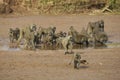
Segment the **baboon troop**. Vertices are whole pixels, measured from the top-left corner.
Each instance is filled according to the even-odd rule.
[[[29,25],[21,29],[19,28],[14,29],[10,28],[9,31],[9,35],[10,43],[17,43],[17,46],[21,45],[21,43],[24,39],[23,46],[24,44],[24,49],[28,49],[31,50],[31,49],[33,50],[37,48],[42,49],[60,49],[64,48],[65,50],[65,54],[69,52],[68,50],[70,49],[70,52],[72,52],[72,49],[75,48],[81,48],[94,47],[94,48],[105,45],[105,44],[108,40],[108,37],[104,29],[104,21],[102,20],[98,20],[100,21],[93,22],[89,22],[86,29],[84,28],[79,32],[76,30],[75,30],[74,26],[70,26],[69,29],[69,31],[67,32],[59,31],[61,32],[56,32],[56,27],[52,26],[51,26],[47,28],[41,27],[42,26],[38,27],[34,24],[33,25]]]

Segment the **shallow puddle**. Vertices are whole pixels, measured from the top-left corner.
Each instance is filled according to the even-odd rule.
[[[18,48],[9,48],[9,46],[7,45],[3,45],[5,46],[1,46],[0,49],[0,50],[5,51],[20,51],[22,49]]]

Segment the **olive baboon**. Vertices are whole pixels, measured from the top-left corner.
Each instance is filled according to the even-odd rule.
[[[107,41],[108,38],[104,31],[104,21],[102,20],[101,20],[94,22],[90,22],[88,23],[87,30],[86,29],[88,36],[89,34],[88,41],[90,45],[92,42],[93,47],[96,47],[97,42],[99,42],[103,44],[102,40],[103,41]]]
[[[14,29],[10,28],[9,31],[9,38],[11,43],[12,43],[18,40],[18,39],[20,35],[20,29],[18,28]]]
[[[106,33],[104,32],[99,32],[95,34],[95,37],[96,41],[102,44],[106,43],[108,41],[108,37]]]
[[[105,46],[105,44],[108,40],[108,37],[106,33],[104,32],[99,32],[97,33],[92,35],[92,37],[89,37],[88,40],[89,44],[93,46],[94,48],[98,46],[95,46],[99,43],[101,46]]]
[[[80,61],[81,57],[79,53],[76,53],[74,59],[74,68],[79,69],[80,65]]]
[[[80,47],[81,49],[85,43],[86,48],[88,45],[87,38],[88,40],[87,35],[83,34],[79,34],[73,27],[70,27],[70,32],[69,30],[68,35],[71,35],[73,38],[73,43],[78,44]]]
[[[55,41],[56,39],[56,48],[58,49],[62,49],[62,39],[66,37],[67,33],[60,31],[59,33],[55,34],[56,38]]]
[[[95,34],[100,31],[100,32],[104,32],[104,21],[102,20],[100,20],[96,22],[89,22],[87,27],[87,31],[86,29],[88,35]]]
[[[37,30],[39,42],[43,44],[40,45],[42,45],[42,49],[47,49],[49,46],[52,47],[54,46],[56,39],[55,33],[56,29],[56,27],[49,27],[47,28],[39,27],[38,32]],[[48,45],[48,46],[47,47],[47,45]]]
[[[28,26],[22,29],[20,29],[20,36],[17,42],[18,46],[22,38],[26,39],[25,40],[24,48],[27,49],[35,49],[35,45],[34,42],[35,36],[34,29],[32,27]]]
[[[63,38],[62,39],[62,43],[63,47],[65,50],[65,54],[69,53],[68,50],[69,48],[71,53],[72,53],[73,44],[72,43],[72,36],[68,36]]]
[[[80,64],[88,64],[87,60],[81,60],[81,56],[79,52],[75,53],[74,52],[72,59],[69,64],[70,65],[74,60],[74,67],[75,69],[79,69],[80,68]]]

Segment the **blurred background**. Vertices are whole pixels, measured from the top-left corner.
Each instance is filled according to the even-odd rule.
[[[120,11],[120,0],[0,0],[0,14],[16,13],[21,14],[25,14],[25,13],[27,14],[28,12],[32,14],[52,14],[57,15],[68,14],[72,14],[89,13],[103,13],[107,12],[112,13],[119,13]]]

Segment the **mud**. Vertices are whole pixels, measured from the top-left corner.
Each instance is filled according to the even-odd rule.
[[[43,27],[47,27],[51,25],[53,25],[57,27],[57,32],[62,30],[64,31],[68,31],[69,26],[73,25],[79,32],[81,31],[82,27],[87,27],[87,23],[90,21],[95,21],[101,19],[105,20],[105,30],[106,32],[109,36],[109,42],[111,43],[107,43],[111,46],[115,46],[119,44],[116,43],[120,43],[120,25],[119,20],[120,22],[120,16],[118,15],[100,15],[96,16],[80,15],[74,15],[72,16],[31,16],[15,17],[17,16],[11,17],[0,17],[0,67],[0,80],[120,80],[120,56],[119,51],[120,53],[120,47],[113,47],[101,49],[95,49],[91,48],[83,49],[75,49],[72,51],[76,52],[80,52],[83,59],[87,60],[89,64],[85,65],[79,65],[81,66],[79,70],[74,69],[73,66],[73,61],[71,65],[69,65],[69,63],[74,55],[70,54],[64,55],[64,51],[62,50],[40,50],[32,51],[17,49],[10,49],[8,46],[9,42],[8,37],[8,30],[11,26],[13,28],[17,27],[22,28],[27,25],[35,23],[39,26],[40,25]]]

